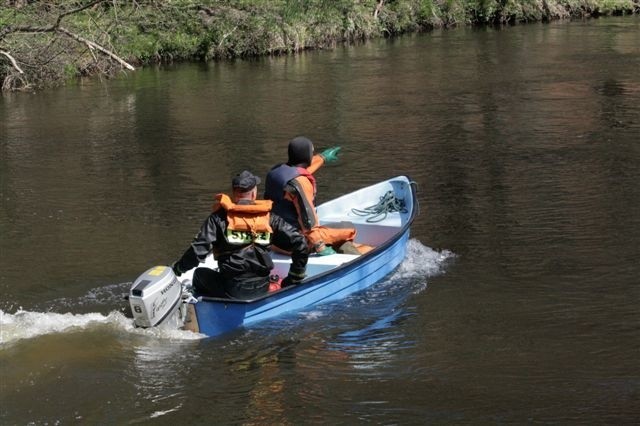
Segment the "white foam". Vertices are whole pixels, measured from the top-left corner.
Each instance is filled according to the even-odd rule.
[[[180,405],[176,407],[171,409],[159,411],[156,411],[150,415],[150,417],[151,419],[160,417],[167,414],[178,411],[181,407],[182,409],[182,405]]]
[[[437,251],[429,247],[424,245],[416,239],[409,239],[407,247],[407,252],[405,258],[391,279],[406,278],[413,276],[432,276],[437,275],[443,272],[446,261],[455,258],[455,254],[447,250]]]
[[[19,340],[32,338],[48,334],[81,331],[94,329],[101,326],[107,325],[119,331],[160,338],[184,340],[203,339],[203,335],[187,331],[174,329],[174,330],[159,328],[147,329],[135,328],[132,319],[124,316],[121,312],[113,311],[107,315],[98,313],[76,314],[71,313],[35,312],[20,310],[13,314],[0,310],[0,348],[5,345]]]
[[[90,313],[82,314],[26,311],[19,309],[14,314],[0,310],[0,349],[10,343],[49,334],[82,331],[106,326],[121,332],[145,336],[156,339],[193,340],[203,338],[207,336],[189,331],[159,327],[144,329],[135,327],[132,320],[119,311],[113,311],[106,315],[99,313]],[[414,238],[408,241],[407,254],[404,260],[389,280],[393,281],[415,277],[428,277],[443,273],[446,261],[456,256],[448,250],[438,251],[424,245]],[[313,310],[305,313],[307,318],[313,319],[323,315],[323,310]],[[107,290],[102,289],[101,296],[106,291],[107,295],[116,294],[122,285],[110,286]],[[93,299],[101,299],[92,292]]]

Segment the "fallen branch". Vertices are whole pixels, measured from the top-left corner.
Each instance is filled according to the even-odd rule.
[[[114,53],[96,43],[70,31],[60,25],[63,18],[70,15],[77,13],[108,0],[95,0],[86,4],[59,14],[54,24],[47,26],[33,26],[29,25],[17,26],[7,26],[0,30],[0,40],[9,34],[14,33],[45,33],[56,32],[61,33],[77,41],[86,45],[92,50],[97,50],[101,52],[119,63],[124,67],[130,70],[134,71],[135,69],[132,65],[128,63]],[[17,64],[13,58],[5,52],[2,52],[11,59],[13,65],[18,69]]]
[[[119,63],[126,68],[133,71],[136,69],[134,67],[112,52],[99,45],[98,44],[73,33],[66,29],[62,27],[57,27],[56,31],[60,32],[77,41],[85,44],[91,49],[95,49],[99,51],[108,56]]]
[[[47,26],[39,26],[25,25],[13,26],[7,25],[0,30],[0,39],[4,38],[7,35],[13,33],[37,33],[54,32],[60,25],[63,18],[72,14],[74,14],[106,1],[107,0],[95,0],[87,4],[79,7],[59,14],[54,24]]]
[[[17,62],[8,52],[1,50],[0,49],[0,54],[1,54],[7,57],[12,64],[15,69],[21,74],[24,74],[24,72],[19,66],[17,63]]]

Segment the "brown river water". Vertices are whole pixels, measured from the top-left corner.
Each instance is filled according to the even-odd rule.
[[[454,29],[284,57],[140,70],[106,82],[96,79],[45,92],[9,94],[0,99],[0,424],[240,424],[247,425],[348,424],[638,424],[640,414],[640,18],[626,17],[489,29]],[[213,193],[227,191],[230,177],[244,168],[262,176],[285,157],[287,140],[302,133],[320,148],[342,145],[339,163],[319,170],[319,202],[401,173],[417,181],[421,212],[413,226],[408,256],[399,269],[369,290],[339,302],[299,312],[218,338],[204,339],[191,333],[134,329],[123,299],[135,277],[155,264],[169,264],[182,254],[211,208]]]

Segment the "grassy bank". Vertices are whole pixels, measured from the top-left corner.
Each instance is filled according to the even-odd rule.
[[[328,48],[340,43],[462,25],[502,25],[528,22],[636,13],[640,12],[640,0],[311,0],[183,0],[167,1],[145,0],[98,0],[70,1],[0,0],[0,80],[3,90],[35,89],[62,84],[69,79],[100,74],[109,76],[131,67],[166,61],[204,61],[263,55],[286,54],[306,49]]]

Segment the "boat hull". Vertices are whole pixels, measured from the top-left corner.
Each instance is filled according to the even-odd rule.
[[[193,312],[196,317],[194,322],[198,324],[199,332],[208,336],[217,336],[241,327],[246,326],[284,314],[300,310],[312,306],[339,300],[368,288],[392,272],[404,259],[410,233],[408,227],[384,249],[365,257],[348,263],[341,267],[316,278],[311,282],[278,292],[257,301],[251,302],[212,300],[203,299],[193,304]]]

